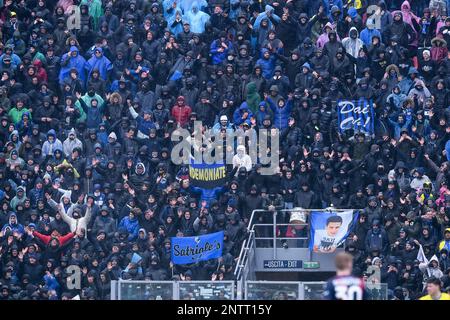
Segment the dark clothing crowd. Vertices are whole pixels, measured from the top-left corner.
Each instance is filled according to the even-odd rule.
[[[0,17],[0,299],[110,299],[111,280],[231,280],[252,210],[265,208],[269,213],[260,220],[269,223],[274,211],[299,207],[307,209],[348,208],[360,210],[360,216],[344,247],[354,256],[356,275],[370,277],[369,271],[376,267],[395,299],[413,299],[422,293],[424,281],[433,276],[441,279],[445,288],[450,286],[450,179],[450,53],[450,32],[449,1],[441,0],[402,1],[396,0],[181,0],[3,0]],[[270,176],[260,173],[265,165],[250,158],[248,141],[231,151],[234,163],[227,165],[227,183],[210,191],[190,184],[188,167],[171,162],[172,134],[178,127],[193,131],[195,120],[220,134],[238,131],[259,135],[259,129],[280,130],[279,155],[279,170]],[[171,260],[171,237],[207,234],[224,230],[223,257],[188,265],[174,265]],[[362,99],[372,101],[375,115],[373,132],[338,129],[337,101]],[[295,228],[280,228],[280,236],[295,236]],[[290,222],[288,213],[281,222]]]

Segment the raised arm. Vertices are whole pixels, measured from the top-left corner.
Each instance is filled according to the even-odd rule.
[[[139,115],[135,110],[133,106],[129,106],[129,111],[133,118],[134,119],[136,119]]]

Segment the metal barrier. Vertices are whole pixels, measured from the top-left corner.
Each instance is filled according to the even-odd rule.
[[[303,295],[302,300],[323,300],[323,293],[326,282],[302,282],[302,291]]]
[[[177,282],[171,281],[148,281],[126,280],[118,280],[117,283],[117,296],[118,300],[179,300],[178,292],[175,286]]]
[[[117,281],[112,281],[111,290],[111,299],[114,300],[323,300],[323,295],[324,287],[326,282],[301,282],[287,281],[283,282],[273,281],[247,281],[243,283],[239,280],[235,285],[234,281],[188,281],[184,282],[172,281],[140,281],[121,280]],[[388,300],[388,294],[387,284],[382,283],[368,290],[370,300]]]
[[[234,281],[188,281],[184,282],[172,281],[148,281],[126,280],[120,280],[116,281],[112,281],[111,288],[111,300],[235,300],[235,285]]]
[[[262,281],[247,281],[246,284],[245,296],[245,300],[299,300],[302,295],[301,292],[301,282],[284,282]]]
[[[186,282],[177,282],[178,286],[179,298],[182,300],[235,300],[235,288],[234,281],[190,281]]]

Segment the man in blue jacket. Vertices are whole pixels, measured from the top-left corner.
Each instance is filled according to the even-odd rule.
[[[273,75],[275,67],[275,63],[277,58],[274,54],[271,54],[269,50],[267,48],[263,48],[262,50],[261,48],[261,58],[257,60],[256,65],[257,65],[261,66],[262,70],[262,74],[265,79],[270,79]]]
[[[218,65],[224,62],[224,61],[228,55],[229,52],[233,52],[233,46],[231,41],[227,39],[227,35],[226,32],[221,32],[218,40],[213,41],[210,47],[211,58],[214,65]]]

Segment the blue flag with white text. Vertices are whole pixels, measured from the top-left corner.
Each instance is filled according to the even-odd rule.
[[[352,129],[356,132],[362,132],[368,134],[374,134],[374,117],[373,102],[362,98],[357,101],[346,101],[348,100],[339,101],[337,105],[338,120],[339,132],[342,133],[347,130]]]
[[[192,237],[173,237],[171,240],[172,246],[171,259],[174,264],[189,264],[221,257],[222,256],[224,232],[220,231],[215,233]]]

